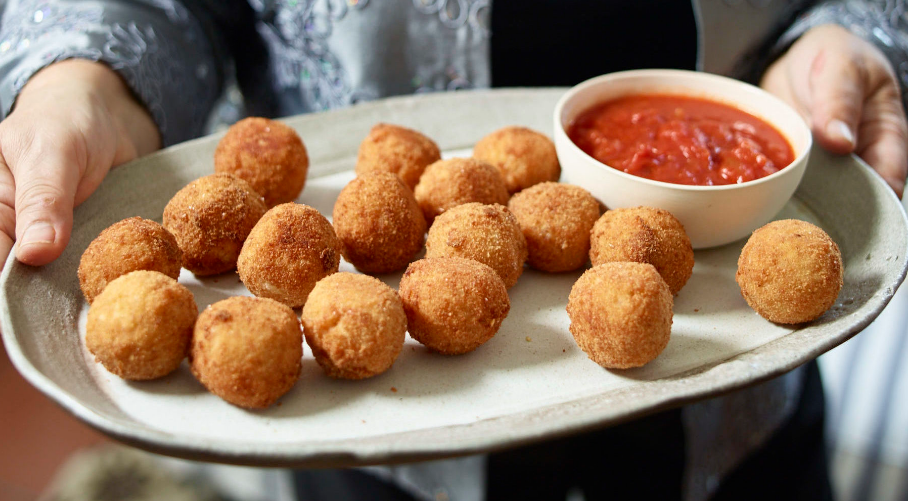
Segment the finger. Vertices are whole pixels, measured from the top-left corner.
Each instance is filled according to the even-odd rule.
[[[54,140],[43,136],[34,140],[16,162],[10,166],[16,180],[16,196],[15,200],[17,244],[16,253],[20,262],[31,265],[44,265],[59,257],[69,240],[72,226],[74,199],[79,176],[78,159],[84,157],[77,154],[71,140],[61,139]]]
[[[840,53],[833,55],[831,50],[820,49],[810,66],[808,77],[808,90],[809,94],[808,107],[811,118],[811,127],[818,142],[833,153],[845,154],[853,151],[857,142],[857,131],[860,121],[865,93],[866,78],[862,74],[862,66],[853,58]]]
[[[1,156],[0,158],[0,272],[4,267],[5,263],[14,243],[15,229],[15,212],[13,208],[15,193],[15,185],[11,174]]]
[[[905,120],[900,108],[901,102],[893,98],[882,101],[872,101],[868,103],[864,121],[859,132],[861,138],[857,150],[858,154],[881,175],[900,198],[903,194],[906,176],[908,172],[908,131],[906,127]]]

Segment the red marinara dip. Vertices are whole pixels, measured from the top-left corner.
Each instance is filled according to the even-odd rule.
[[[655,94],[627,96],[600,104],[582,113],[568,128],[568,134],[572,141],[585,152],[605,164],[633,175],[668,183],[707,186],[741,183],[765,177],[789,165],[795,159],[792,147],[777,130],[762,120],[731,106],[710,100],[680,96]]]

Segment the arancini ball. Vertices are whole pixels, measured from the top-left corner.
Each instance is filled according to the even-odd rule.
[[[215,172],[232,174],[248,182],[256,192],[260,194],[269,208],[279,204],[295,200],[304,189],[309,163],[307,151],[302,140],[295,130],[281,122],[259,117],[250,117],[239,121],[232,125],[218,144],[215,153],[214,160]]]
[[[476,202],[486,204],[507,204],[509,195],[502,176],[495,167],[483,161],[472,158],[453,158],[437,161],[427,167],[414,191],[415,196],[429,226],[438,215],[453,207],[467,203]]]
[[[193,333],[190,354],[190,366],[193,374],[208,390],[231,404],[250,409],[260,409],[268,407],[293,387],[301,372],[302,335],[299,323],[292,309],[274,300],[242,296],[229,298],[210,305],[200,314]]]
[[[586,190],[577,186],[552,182],[544,182],[523,190],[512,197],[507,205],[517,220],[527,241],[528,255],[527,262],[533,268],[548,272],[560,272],[574,270],[584,266],[588,259],[590,247],[590,231],[600,216],[599,202]]]
[[[474,350],[492,338],[499,329],[510,309],[510,302],[505,285],[496,272],[488,266],[473,260],[455,257],[424,259],[411,263],[401,280],[399,291],[407,317],[410,336],[430,349],[443,354],[463,354]]]
[[[679,292],[691,276],[694,264],[694,255],[691,243],[681,223],[670,213],[662,209],[647,207],[607,210],[594,225],[591,235],[590,259],[593,266],[609,262],[621,262],[626,261],[652,264],[667,283],[673,295]]]
[[[596,266],[586,271],[575,283],[570,293],[567,308],[570,319],[570,330],[580,348],[595,362],[605,368],[622,369],[642,366],[656,358],[667,345],[671,333],[673,300],[668,286],[653,266],[647,263],[623,262],[613,262]]]
[[[421,251],[425,240],[426,222],[413,194],[396,175],[385,172],[374,172],[360,175],[345,186],[339,194],[333,208],[333,224],[344,258],[362,272],[379,274],[392,272],[405,268],[417,253]]]
[[[409,189],[413,190],[427,166],[439,160],[441,156],[439,148],[435,142],[418,131],[392,124],[379,123],[374,125],[360,146],[355,170],[357,175],[378,171],[397,174]]]
[[[452,208],[436,218],[428,233],[426,258],[445,257],[460,257],[473,259],[489,266],[498,273],[507,288],[514,286],[522,273],[527,256],[527,246],[525,238],[516,219],[507,208],[499,204],[487,205],[476,203],[469,203]]]
[[[276,300],[292,308],[302,306],[312,289],[318,281],[338,270],[340,258],[340,245],[329,221],[314,208],[302,204],[288,203],[279,205],[269,210],[255,226],[244,244],[237,262],[237,269],[241,280],[253,295]]]
[[[153,221],[137,217],[132,217],[115,223],[104,230],[91,242],[82,255],[78,269],[80,287],[87,302],[91,304],[96,296],[103,290],[110,281],[129,272],[141,270],[157,271],[175,279],[179,276],[182,264],[182,253],[174,236],[161,225]]]
[[[187,354],[194,324],[198,315],[198,310],[192,293],[174,279],[156,271],[139,270],[128,273],[110,282],[91,304],[87,317],[85,342],[88,349],[108,371],[126,380],[145,380],[163,377],[176,369]]]
[[[164,209],[163,219],[164,227],[173,234],[182,251],[182,266],[197,275],[214,275],[235,269],[240,251],[247,236],[265,212],[266,207],[260,196],[248,183],[230,174],[213,174],[195,180],[176,193]]]
[[[306,341],[312,350],[316,360],[330,377],[346,379],[363,379],[383,373],[391,367],[403,347],[407,328],[407,319],[398,293],[379,280],[366,275],[350,273],[337,273],[319,281],[310,294],[302,313],[301,321]]]
[[[473,150],[473,157],[489,163],[498,168],[503,177],[508,190],[512,194],[539,183],[549,181],[559,181],[561,170],[553,141],[543,134],[525,127],[511,126],[500,129],[489,134],[476,143]]]
[[[824,230],[808,222],[788,219],[772,222],[754,231],[742,250],[738,262],[736,280],[747,303],[759,314],[770,321],[782,324],[797,324],[811,321],[819,317],[834,304],[843,285],[844,272],[842,255],[837,245]]]

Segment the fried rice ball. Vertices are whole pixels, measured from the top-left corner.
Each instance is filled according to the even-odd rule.
[[[642,366],[657,357],[667,345],[671,333],[673,298],[668,286],[654,267],[649,263],[613,262],[599,265],[587,270],[572,287],[567,308],[570,319],[570,330],[579,346],[591,359],[604,368],[622,369]]]
[[[527,256],[527,246],[525,238],[516,219],[507,208],[499,204],[487,205],[476,203],[469,203],[452,208],[438,217],[428,232],[426,257],[460,257],[473,259],[489,266],[498,273],[507,288],[514,286],[522,273]]]
[[[288,203],[271,208],[253,229],[242,248],[237,265],[240,279],[253,295],[274,299],[293,308],[304,305],[310,292],[318,281],[338,270],[340,258],[340,245],[330,222],[314,208],[302,204]]]
[[[407,328],[407,318],[398,293],[379,280],[366,275],[350,273],[336,273],[318,282],[312,291],[302,313],[302,322],[305,338],[319,364],[330,377],[346,379],[363,379],[383,373],[391,367],[403,347]]]
[[[101,232],[99,236],[92,241],[82,255],[78,269],[80,287],[87,302],[91,304],[96,296],[114,279],[132,271],[143,270],[158,271],[174,279],[178,278],[181,267],[182,253],[174,236],[158,223],[138,217],[133,217],[115,223]]]
[[[268,407],[293,387],[301,372],[302,335],[299,323],[293,310],[279,302],[264,298],[232,297],[209,305],[199,316],[193,333],[190,354],[190,366],[193,374],[208,390],[231,404],[250,409],[262,409]]]
[[[260,195],[246,181],[229,174],[213,174],[193,181],[176,193],[164,209],[163,219],[164,227],[174,235],[182,251],[182,266],[197,275],[213,275],[233,270],[245,239],[267,209]]]
[[[549,138],[539,132],[523,127],[509,126],[490,133],[474,145],[473,157],[487,162],[498,168],[505,181],[508,191],[512,194],[539,183],[549,181],[559,181],[561,170],[554,144]]]
[[[295,130],[282,122],[258,117],[251,117],[239,121],[230,127],[216,148],[214,160],[215,172],[233,174],[249,183],[256,192],[263,196],[266,204],[269,208],[279,204],[295,200],[303,190],[308,170],[309,161],[305,145]]]
[[[453,158],[438,161],[427,167],[414,191],[416,198],[429,226],[438,215],[453,207],[472,202],[487,204],[507,204],[509,195],[502,176],[495,167],[483,161],[471,158]]]
[[[797,220],[781,220],[772,222],[754,231],[742,250],[738,263],[736,280],[747,303],[759,314],[770,321],[782,324],[797,324],[811,321],[819,317],[833,305],[843,285],[843,260],[837,244],[820,228],[808,222]]]
[[[396,175],[385,172],[373,172],[358,176],[342,189],[333,207],[333,224],[344,258],[363,273],[387,273],[405,268],[417,253],[422,250],[426,231],[426,222],[413,194]]]
[[[493,337],[510,310],[510,303],[505,284],[492,268],[474,260],[455,257],[426,258],[411,264],[401,279],[399,291],[408,322],[410,336],[430,349],[443,354],[453,355],[467,353],[479,347]]]
[[[108,371],[126,380],[146,380],[162,377],[174,371],[186,356],[198,312],[192,293],[174,279],[156,271],[139,270],[128,273],[110,282],[91,304],[87,318],[85,343],[88,349]]]
[[[396,125],[380,123],[373,127],[360,146],[355,170],[357,175],[378,171],[397,174],[409,189],[413,190],[427,166],[441,159],[440,149],[434,141],[417,131]]]
[[[593,266],[605,263],[626,261],[652,264],[667,283],[673,295],[678,293],[690,278],[694,264],[694,255],[690,240],[680,222],[669,211],[648,207],[607,210],[594,225],[591,236],[590,260]]]
[[[544,182],[526,189],[514,195],[509,201],[508,208],[515,216],[527,241],[528,255],[527,263],[538,270],[549,272],[560,272],[574,270],[584,266],[588,259],[590,247],[590,232],[600,216],[599,202],[586,190],[577,186],[552,182]]]

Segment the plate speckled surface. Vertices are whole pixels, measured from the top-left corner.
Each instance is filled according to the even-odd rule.
[[[103,370],[83,348],[85,306],[75,274],[82,251],[101,230],[122,218],[138,216],[160,221],[165,204],[185,183],[212,172],[213,154],[219,135],[175,146],[112,171],[96,194],[76,210],[72,241],[61,259],[43,268],[31,268],[9,259],[0,280],[2,335],[13,364],[31,383],[82,420],[104,432],[139,447],[176,456],[244,464],[302,466],[345,466],[429,459],[498,449],[612,424],[662,409],[710,397],[782,374],[847,340],[873,321],[905,277],[908,225],[902,206],[880,178],[854,157],[835,157],[816,149],[800,189],[779,216],[806,219],[823,227],[841,247],[846,267],[845,285],[835,306],[818,320],[800,328],[779,327],[760,318],[745,304],[733,279],[742,242],[697,253],[694,275],[675,300],[672,338],[664,353],[641,370],[607,371],[594,364],[574,345],[565,308],[570,287],[581,272],[551,275],[528,270],[510,293],[513,308],[497,336],[477,351],[457,358],[433,355],[410,339],[391,371],[366,381],[334,381],[323,375],[306,347],[300,382],[270,410],[251,412],[236,408],[209,394],[194,380],[185,364],[172,375],[153,382],[127,383]],[[312,161],[306,189],[298,200],[330,215],[336,194],[351,178],[359,143],[374,123],[384,121],[414,127],[436,140],[448,156],[466,153],[485,134],[505,125],[520,124],[551,134],[551,111],[564,89],[461,92],[400,98],[286,120],[302,134]],[[193,290],[200,308],[231,295],[248,294],[234,273],[198,280],[184,270],[179,280]],[[396,289],[401,274],[380,277]]]

